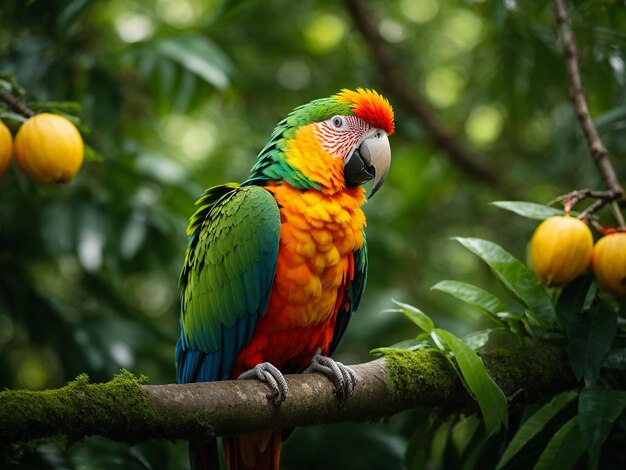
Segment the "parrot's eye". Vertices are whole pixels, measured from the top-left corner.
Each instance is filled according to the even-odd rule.
[[[338,129],[341,129],[345,127],[345,120],[340,116],[336,116],[331,119],[331,121],[333,126]]]

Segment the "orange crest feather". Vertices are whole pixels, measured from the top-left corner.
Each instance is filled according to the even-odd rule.
[[[336,99],[341,102],[346,102],[350,103],[354,114],[361,119],[374,127],[382,129],[390,136],[394,131],[394,114],[391,106],[387,99],[374,90],[369,89],[357,88],[356,91],[343,89],[336,95]]]

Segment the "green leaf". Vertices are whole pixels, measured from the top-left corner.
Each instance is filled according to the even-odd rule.
[[[436,348],[438,348],[441,352],[445,353],[448,360],[452,363],[451,359],[448,355],[452,352],[451,350],[443,338],[439,334],[439,329],[433,329],[430,333],[430,337],[432,341]],[[463,379],[462,375],[461,377],[462,381]]]
[[[81,113],[81,106],[79,102],[73,101],[47,101],[43,102],[38,102],[30,103],[30,107],[33,111],[38,112],[48,111],[53,113],[69,115],[76,116]]]
[[[494,274],[509,293],[528,309],[527,313],[537,324],[543,327],[548,327],[554,324],[556,316],[552,301],[548,293],[533,272],[520,261],[498,245],[489,241],[475,238],[466,238],[456,237],[457,241],[481,258],[491,269]]]
[[[434,331],[447,345],[454,355],[457,364],[464,381],[467,385],[471,394],[479,404],[487,435],[491,435],[498,431],[502,425],[508,426],[508,418],[507,399],[502,391],[488,374],[482,361],[476,353],[460,339],[445,330],[435,329]]]
[[[451,435],[451,439],[458,454],[458,455],[462,455],[468,447],[476,432],[480,426],[480,420],[475,416],[466,416],[468,417],[461,418],[453,427]]]
[[[544,205],[529,202],[517,201],[497,201],[490,203],[495,206],[510,211],[527,218],[535,220],[543,220],[555,216],[564,215],[564,210]]]
[[[573,468],[581,456],[584,450],[581,445],[581,441],[579,423],[579,418],[575,415],[559,429],[554,435],[540,456],[533,470],[550,470],[558,468],[564,470]]]
[[[84,146],[85,159],[96,162],[103,162],[104,160],[103,156],[92,147],[88,145]]]
[[[600,302],[595,302],[590,310],[572,316],[568,323],[566,331],[568,343],[567,347],[569,361],[575,375],[578,380],[584,377],[585,382],[588,386],[596,383],[605,357],[609,351],[617,330],[617,314],[613,309]]]
[[[421,343],[414,339],[410,339],[408,340],[404,340],[387,347],[383,347],[377,348],[370,350],[370,354],[375,354],[379,355],[391,352],[417,349]]]
[[[20,86],[14,74],[3,71],[0,71],[0,88],[11,93],[19,98],[23,98],[25,92],[24,88]]]
[[[448,280],[444,280],[434,285],[431,289],[447,293],[466,303],[475,308],[502,326],[506,323],[497,315],[502,312],[509,312],[511,309],[494,295],[480,288],[473,285],[458,281]]]
[[[449,447],[449,444],[451,432],[457,416],[453,416],[453,417],[440,424],[436,429],[430,442],[429,457],[428,461],[436,468],[442,468],[444,465],[446,455],[446,451]]]
[[[550,420],[579,395],[574,391],[566,391],[554,396],[551,401],[539,409],[522,424],[507,447],[496,468],[499,469],[505,465],[529,442],[547,425]]]
[[[580,276],[563,288],[559,296],[555,307],[557,318],[557,322],[560,327],[565,329],[570,318],[580,313],[584,310],[586,304],[588,293],[594,285],[592,275]],[[593,292],[595,295],[595,287]]]
[[[164,102],[172,99],[173,94],[176,90],[175,82],[176,78],[176,66],[170,61],[163,61],[164,60],[158,62],[158,71],[159,81],[158,79],[159,98]]]
[[[4,111],[0,111],[0,118],[3,119],[7,119],[15,121],[22,123],[26,122],[27,118],[24,116],[20,114],[10,111],[6,110],[6,111],[2,110]]]
[[[406,446],[405,455],[405,459],[406,467],[410,469],[419,468],[428,460],[431,447],[431,443],[436,430],[438,429],[435,425],[435,417],[428,415],[422,416],[417,421],[418,425],[413,432]]]
[[[626,348],[620,348],[609,352],[604,362],[603,367],[613,369],[626,370]]]
[[[626,391],[609,389],[595,386],[583,389],[580,395],[578,406],[578,414],[580,422],[580,429],[583,447],[587,449],[590,455],[592,467],[597,467],[601,448],[608,435],[613,424],[622,413],[626,407]]]
[[[589,31],[614,37],[626,42],[626,35],[621,31],[617,31],[614,29],[609,28],[600,26],[593,27],[578,27],[574,30],[586,31],[585,32]],[[591,5],[591,7],[595,6],[598,2],[593,1],[591,2],[587,1],[586,3]]]
[[[590,308],[594,301],[597,295],[597,286],[594,281],[594,283],[592,283],[589,289],[586,294],[583,304],[583,310],[587,310]]]
[[[162,55],[179,64],[186,69],[219,89],[225,89],[230,83],[229,75],[232,67],[229,60],[219,48],[215,44],[205,37],[192,35],[182,37],[161,39],[156,46]]]
[[[408,304],[402,303],[392,299],[392,302],[397,305],[400,309],[401,313],[407,317],[411,321],[426,333],[430,333],[434,328],[434,324],[430,317],[423,312],[417,308]]]
[[[61,31],[67,30],[94,2],[94,0],[75,0],[68,3],[63,9],[60,13],[57,18],[57,22],[58,26]]]
[[[594,123],[599,131],[608,129],[616,122],[620,122],[626,120],[626,106],[618,106],[606,112],[599,115],[594,119]]]
[[[484,351],[499,348],[519,347],[524,340],[518,334],[505,327],[498,327],[500,328],[495,328],[476,331],[465,336],[462,339],[471,349]]]
[[[180,111],[189,109],[192,103],[194,97],[198,79],[196,75],[191,71],[185,68],[180,78],[179,86],[177,87],[175,100],[172,105],[173,109]]]
[[[471,333],[463,337],[463,342],[469,346],[472,350],[476,351],[484,347],[488,343],[490,334],[495,330],[491,329],[488,329]]]
[[[5,90],[3,91],[8,91],[10,92],[12,88],[12,86],[11,82],[2,78],[0,78],[0,89]],[[0,73],[0,77],[2,77],[4,75]]]

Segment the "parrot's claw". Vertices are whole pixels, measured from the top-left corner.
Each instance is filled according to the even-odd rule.
[[[313,357],[309,366],[305,369],[304,373],[319,372],[333,380],[336,386],[335,392],[340,398],[342,404],[344,407],[353,394],[357,383],[357,379],[353,370],[339,362],[335,361],[329,357],[317,354]]]
[[[282,373],[275,366],[268,362],[264,362],[257,365],[253,368],[241,374],[237,379],[247,380],[250,379],[257,379],[268,384],[272,390],[272,393],[268,393],[266,396],[269,401],[276,407],[280,406],[287,396],[288,390],[288,385]]]

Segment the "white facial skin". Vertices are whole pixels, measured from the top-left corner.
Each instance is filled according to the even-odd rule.
[[[371,126],[356,116],[341,116],[337,115],[327,120],[321,122],[317,124],[317,130],[321,138],[322,147],[332,155],[345,161],[349,159],[354,150],[373,129]]]
[[[360,154],[364,159],[366,165],[373,165],[375,169],[375,176],[373,188],[370,197],[380,188],[389,170],[391,153],[386,131],[371,126],[361,119],[355,116],[343,116],[337,115],[327,120],[317,123],[316,128],[324,149],[336,158],[342,158],[345,165],[355,153],[355,149],[359,148]]]

